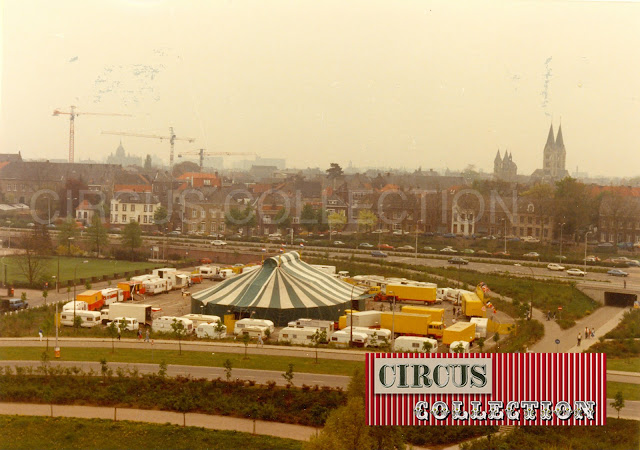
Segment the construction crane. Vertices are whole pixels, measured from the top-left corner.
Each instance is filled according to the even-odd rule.
[[[81,115],[91,115],[114,116],[132,116],[129,114],[101,113],[81,112],[76,112],[76,106],[70,106],[70,111],[62,111],[56,108],[53,112],[53,116],[65,115],[69,115],[70,119],[70,127],[69,150],[69,162],[72,163],[74,162],[74,127],[75,117]]]
[[[162,140],[167,139],[170,141],[170,171],[173,167],[174,151],[174,144],[176,140],[187,141],[191,143],[196,140],[193,138],[185,138],[177,137],[174,132],[173,127],[169,127],[169,136],[152,135],[146,134],[142,134],[123,132],[107,131],[103,131],[102,134],[108,134],[117,135],[138,137],[149,138],[153,138]]]
[[[200,149],[197,151],[189,152],[185,152],[178,154],[178,158],[182,158],[184,154],[188,156],[193,155],[199,155],[200,170],[203,170],[204,157],[207,156],[257,156],[257,153],[245,152],[208,152],[204,149]]]

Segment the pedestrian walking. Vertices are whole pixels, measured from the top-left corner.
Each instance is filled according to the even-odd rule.
[[[626,280],[623,281],[624,285],[624,289],[626,289]]]
[[[119,329],[117,338],[120,342],[121,338],[121,332]]]
[[[591,337],[594,338],[595,338],[595,328],[592,327],[591,332]]]
[[[585,335],[585,340],[589,337],[590,333],[590,331],[588,327],[585,327],[585,332],[584,337]]]
[[[39,329],[39,336],[41,342],[43,339],[43,333],[42,329]]]
[[[149,342],[150,338],[149,330],[147,328],[145,336],[145,342]]]
[[[138,330],[138,334],[137,332],[138,338],[138,340],[141,340],[142,338],[142,332],[139,328]]]
[[[257,346],[258,347],[263,347],[263,340],[261,335],[258,335]]]
[[[580,346],[581,342],[582,336],[581,332],[578,332],[577,339],[577,345]]]

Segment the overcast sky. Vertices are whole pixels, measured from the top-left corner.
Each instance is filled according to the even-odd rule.
[[[200,149],[225,152],[255,152],[263,157],[286,157],[288,167],[327,166],[331,163],[427,169],[445,167],[461,169],[470,164],[491,172],[496,151],[510,150],[521,174],[529,174],[542,165],[542,152],[552,120],[556,131],[561,119],[569,169],[614,176],[640,176],[640,3],[557,1],[480,1],[474,2],[387,0],[320,1],[60,0],[56,1],[4,0],[2,10],[1,153],[21,150],[24,158],[66,158],[68,153],[69,116],[52,117],[52,110],[76,105],[79,112],[124,113],[134,117],[81,116],[76,119],[76,159],[101,158],[117,148],[120,137],[100,134],[104,130],[166,135],[172,125],[178,136],[195,137],[196,143],[177,142],[177,152]],[[168,162],[169,144],[161,140],[121,137],[126,151],[142,156],[153,151]]]

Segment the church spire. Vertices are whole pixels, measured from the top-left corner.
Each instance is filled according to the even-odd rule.
[[[551,123],[546,145],[544,146],[549,147],[555,146],[554,145],[554,139],[553,126]]]
[[[496,156],[494,160],[494,162],[500,162],[502,161],[502,157],[501,159],[499,148],[496,155]]]
[[[557,135],[556,142],[556,146],[561,149],[565,148],[564,147],[563,138],[562,133],[561,126],[560,124],[559,129]]]

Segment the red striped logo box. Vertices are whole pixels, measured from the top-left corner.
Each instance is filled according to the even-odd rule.
[[[606,355],[593,353],[528,353],[518,354],[496,353],[450,354],[396,353],[368,353],[366,357],[367,425],[549,425],[606,425]]]

